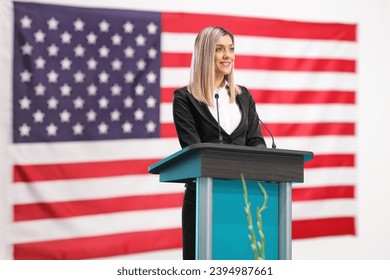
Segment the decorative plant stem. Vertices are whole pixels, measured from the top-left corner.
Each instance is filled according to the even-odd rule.
[[[241,172],[241,177],[243,190],[243,194],[245,206],[244,209],[247,215],[248,227],[250,233],[249,233],[248,237],[251,243],[251,248],[254,254],[254,258],[258,260],[265,259],[265,236],[262,229],[263,224],[262,217],[262,213],[267,207],[268,196],[264,187],[258,181],[258,186],[263,194],[264,198],[263,204],[261,208],[257,207],[256,212],[257,224],[256,222],[258,232],[260,237],[260,241],[257,241],[256,236],[253,225],[251,209],[251,204],[248,199],[248,192],[245,180],[243,175]]]

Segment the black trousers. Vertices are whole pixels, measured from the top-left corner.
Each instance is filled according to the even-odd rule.
[[[186,189],[184,195],[182,210],[182,228],[183,250],[183,260],[195,260],[195,236],[196,214],[196,195],[195,186],[192,184],[186,184]]]

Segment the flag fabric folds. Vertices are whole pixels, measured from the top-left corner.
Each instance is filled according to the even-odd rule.
[[[183,186],[179,184],[159,183],[157,176],[148,174],[148,166],[180,149],[172,120],[172,94],[174,89],[186,85],[189,78],[189,69],[194,40],[197,33],[206,26],[219,25],[229,29],[236,36],[236,81],[250,90],[256,102],[259,115],[273,133],[278,148],[308,150],[313,151],[316,157],[305,165],[305,183],[293,187],[293,239],[338,235],[355,235],[356,139],[356,69],[357,55],[356,24],[303,22],[218,15],[101,9],[14,2],[14,33],[12,102],[12,142],[8,146],[7,162],[13,171],[8,188],[14,216],[7,227],[10,233],[7,243],[12,249],[14,259],[93,259],[170,249],[181,248],[181,209]],[[270,138],[263,128],[267,143]]]

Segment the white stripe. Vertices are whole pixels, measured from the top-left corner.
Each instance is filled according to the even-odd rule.
[[[39,163],[43,164],[48,163],[85,162],[92,161],[117,160],[140,159],[156,159],[163,158],[179,150],[180,146],[178,140],[174,138],[159,139],[154,139],[121,140],[107,141],[80,142],[58,143],[50,143],[50,146],[46,143],[26,144],[20,144],[14,145],[8,150],[15,163],[20,164]]]
[[[309,186],[317,186],[340,185],[356,185],[356,178],[357,172],[354,167],[334,167],[330,168],[328,167],[326,168],[306,168],[304,171],[304,184],[300,184],[296,186],[302,187],[306,185]]]
[[[314,155],[321,154],[353,154],[357,152],[357,140],[355,136],[335,136],[331,135],[329,136],[321,136],[299,137],[276,137],[275,140],[277,148],[284,149],[298,150],[307,151],[312,151]],[[271,147],[272,142],[270,137],[266,136],[265,139],[268,147]],[[262,133],[268,135],[264,128]]]
[[[356,59],[357,55],[357,46],[356,42],[352,42],[328,40],[291,39],[244,36],[235,35],[235,51],[236,55],[247,55],[266,56],[304,58]],[[192,33],[173,33],[163,32],[161,40],[161,46],[162,52],[173,53],[192,53],[196,35]]]
[[[292,216],[293,220],[316,219],[320,218],[341,217],[352,217],[356,215],[356,201],[353,199],[328,199],[330,200],[306,201],[294,202],[292,206]]]
[[[355,122],[357,117],[355,105],[338,105],[330,104],[312,105],[314,104],[304,105],[267,104],[256,105],[256,109],[263,122],[272,123],[272,122],[279,123],[299,123],[332,122]],[[161,123],[173,123],[172,103],[162,103],[160,108]]]
[[[136,261],[143,260],[182,260],[182,249],[180,248],[181,249],[160,250],[156,251],[152,251],[140,253],[124,255],[119,255],[111,257],[97,258],[94,260],[138,260]]]
[[[136,176],[125,176],[104,178],[77,180],[57,181],[25,183],[15,183],[13,189],[13,200],[14,204],[19,204],[45,202],[55,202],[81,200],[98,199],[132,196],[161,194],[180,193],[184,191],[184,184],[180,183],[159,183],[159,175],[138,175]]]
[[[12,243],[36,242],[61,239],[86,237],[136,231],[144,231],[164,229],[177,228],[181,227],[181,208],[173,208],[169,209],[163,209],[143,211],[135,211],[79,217],[63,219],[37,220],[38,221],[17,222],[12,225],[9,233],[9,237]]]
[[[352,91],[356,90],[357,86],[356,74],[352,73],[320,72],[311,72],[275,71],[248,70],[238,69],[240,70],[235,70],[235,75],[236,83],[251,89],[293,90],[343,90]],[[161,68],[161,86],[177,88],[184,86],[188,82],[190,72],[189,68]]]

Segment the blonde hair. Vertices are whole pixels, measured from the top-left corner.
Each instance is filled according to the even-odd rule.
[[[234,37],[232,33],[221,27],[212,26],[204,29],[197,35],[195,42],[194,51],[192,55],[190,81],[188,87],[188,89],[195,98],[195,99],[208,105],[212,105],[212,95],[214,90],[215,70],[214,57],[216,44],[221,36],[228,35],[234,44]],[[230,101],[234,101],[237,95],[241,93],[241,91],[239,87],[234,84],[234,65],[233,63],[232,71],[223,78],[228,82],[229,86],[228,90],[230,97]]]

